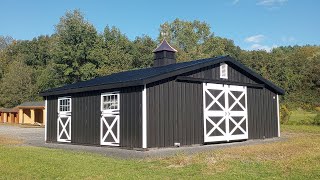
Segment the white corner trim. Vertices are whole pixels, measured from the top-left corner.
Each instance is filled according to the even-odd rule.
[[[280,111],[279,107],[280,109],[279,102],[279,96],[277,93],[277,112],[278,126],[278,137],[280,137],[280,112],[278,111]]]
[[[147,104],[146,90],[146,86],[145,84],[142,92],[142,148],[147,148],[147,111],[146,107],[147,109],[147,105],[146,102]]]
[[[48,113],[47,108],[48,108],[47,103],[47,97],[45,97],[45,143],[47,140],[47,121],[48,119],[47,116],[48,118],[48,114],[47,111]]]

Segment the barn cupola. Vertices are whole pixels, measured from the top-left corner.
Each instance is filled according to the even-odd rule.
[[[154,55],[154,63],[153,67],[163,66],[176,63],[175,54],[178,51],[175,49],[164,39],[158,47],[153,51]]]

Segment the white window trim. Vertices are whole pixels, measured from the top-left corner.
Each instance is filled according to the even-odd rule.
[[[228,65],[225,63],[220,63],[220,78],[224,79],[228,79]],[[224,76],[222,73],[222,67],[225,66],[225,72],[226,72]]]
[[[58,100],[58,114],[70,114],[72,110],[72,100],[70,96],[66,97],[59,97]],[[70,110],[68,111],[60,111],[60,101],[62,100],[66,100],[64,99],[69,99],[70,101]]]
[[[119,112],[120,110],[120,92],[118,91],[116,92],[114,92],[102,93],[100,99],[100,109],[102,113],[112,113]],[[117,109],[113,109],[105,110],[103,108],[103,98],[104,96],[108,96],[109,95],[116,95],[117,97]]]

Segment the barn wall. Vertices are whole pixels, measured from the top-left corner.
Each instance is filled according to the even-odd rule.
[[[71,123],[71,142],[78,144],[87,144],[100,145],[100,119],[101,115],[100,106],[100,93],[96,92],[82,92],[84,93],[79,93],[71,95],[72,102]]]
[[[183,145],[199,144],[203,142],[203,123],[202,116],[203,118],[202,101],[202,84],[193,83],[177,82],[173,79],[167,79],[167,80],[156,82],[147,86],[147,147],[166,147],[173,146],[175,142],[181,143]]]
[[[152,83],[147,86],[147,143],[148,147],[166,147],[173,146],[175,142],[179,142],[183,145],[200,144],[204,143],[203,134],[203,88],[202,83],[188,82],[177,82],[174,77],[167,79]],[[248,88],[248,119],[249,139],[266,138],[276,137],[278,128],[277,121],[277,101],[272,97],[277,95],[266,88]],[[214,65],[209,67],[204,68],[181,75],[194,78],[220,80],[220,72],[219,65]],[[259,82],[248,74],[230,65],[228,67],[228,81],[245,83],[258,84]]]
[[[120,146],[130,148],[142,148],[142,92],[143,86],[138,86],[140,87],[132,87],[121,90],[120,101]]]
[[[142,87],[130,87],[126,88],[113,90],[97,91],[69,94],[72,98],[71,127],[71,143],[77,144],[100,145],[100,119],[101,115],[100,104],[101,99],[100,95],[107,92],[120,91],[120,146],[131,148],[141,148],[142,136],[141,137],[142,129],[141,125],[142,119],[142,111],[141,107],[142,97]],[[58,115],[57,110],[57,99],[59,98],[51,95],[48,99],[48,103],[47,142],[57,142],[57,119]],[[58,97],[63,97],[66,95],[62,95]]]
[[[277,103],[276,94],[272,92],[265,88],[261,89],[247,88],[248,118],[248,131],[249,139],[256,139],[276,137],[278,136],[278,129],[277,108]]]
[[[47,120],[46,124],[47,132],[47,142],[56,142],[57,140],[57,105],[58,107],[57,101],[57,97],[53,96],[49,96],[48,98],[47,96]]]

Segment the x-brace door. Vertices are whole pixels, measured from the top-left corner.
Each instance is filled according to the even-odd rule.
[[[119,120],[119,115],[107,114],[103,114],[101,117],[101,145],[119,146],[120,125]]]
[[[112,93],[105,93],[101,95],[101,111],[100,128],[100,144],[103,145],[115,146],[119,146],[120,138],[120,95],[117,91]]]
[[[239,86],[218,84],[204,83],[203,86],[204,127],[204,141],[206,142],[227,141],[232,140],[247,139],[248,137],[247,107],[247,90],[245,86]]]
[[[228,130],[227,128],[228,126],[227,122],[228,123],[226,115],[227,110],[226,107],[226,101],[225,96],[226,90],[224,86],[220,84],[206,84],[203,89],[204,101],[204,138],[205,142],[222,141],[227,140],[228,138],[228,133],[227,135]]]
[[[69,115],[59,115],[58,118],[58,122],[57,141],[60,142],[71,142],[71,116]]]

